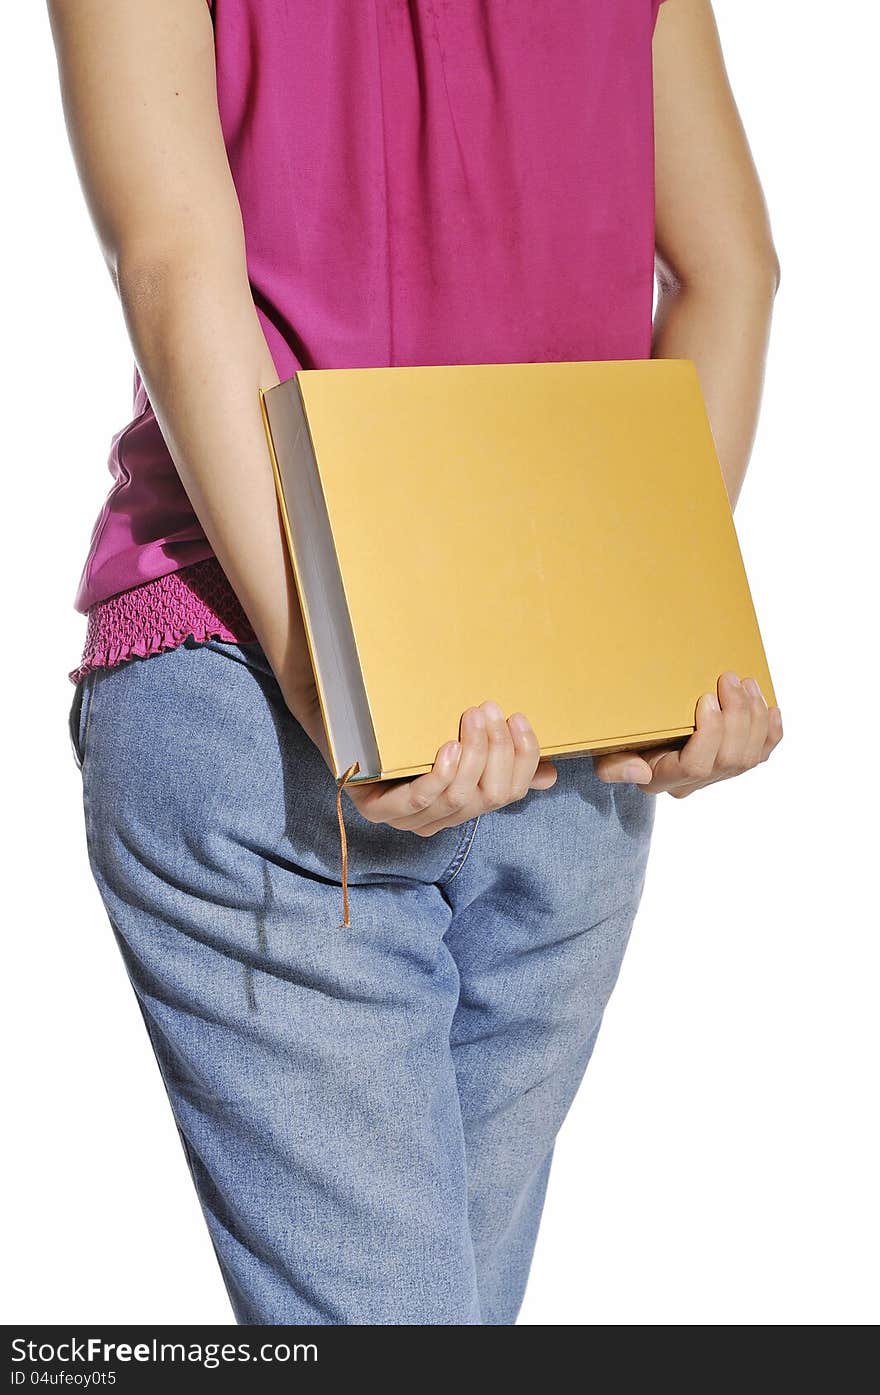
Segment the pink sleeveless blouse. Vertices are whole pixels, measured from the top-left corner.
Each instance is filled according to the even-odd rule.
[[[351,0],[208,0],[214,25],[219,116],[244,222],[249,278],[257,314],[281,379],[304,367],[633,358],[650,355],[654,256],[652,36],[659,0]],[[199,524],[169,454],[136,368],[132,419],[110,442],[111,487],[95,524],[73,606],[88,618],[84,651],[72,682],[92,669],[158,653],[191,638],[249,642],[254,633]]]

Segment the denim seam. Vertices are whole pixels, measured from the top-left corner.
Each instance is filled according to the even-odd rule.
[[[91,674],[86,674],[77,683],[68,708],[67,724],[74,761],[78,770],[82,772],[84,764],[85,746],[85,738],[87,734],[90,709],[90,684]]]
[[[455,879],[464,865],[473,844],[479,822],[482,815],[477,815],[473,821],[469,821],[472,825],[468,832],[468,825],[465,826],[465,832],[461,844],[443,876],[439,879],[438,884],[446,887]]]
[[[81,743],[82,763],[81,770],[85,764],[92,713],[94,702],[94,690],[97,680],[96,673],[94,670],[85,676],[83,681],[86,685],[83,692],[83,700],[86,704],[85,723]]]
[[[68,733],[74,761],[78,770],[82,771],[82,764],[80,752],[78,730],[80,725],[83,696],[83,688],[78,684],[75,689],[68,708],[67,723]]]

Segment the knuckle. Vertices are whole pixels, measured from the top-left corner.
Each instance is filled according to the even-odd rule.
[[[705,757],[683,754],[680,761],[681,771],[688,780],[696,780],[708,778],[712,771],[712,762]]]
[[[536,734],[530,726],[527,730],[516,730],[516,743],[522,748],[530,751],[538,749],[538,742]]]
[[[731,752],[719,752],[715,761],[715,770],[720,773],[726,775],[730,775],[736,773],[740,767],[740,762]]]
[[[512,738],[508,727],[504,724],[487,723],[487,735],[489,744],[494,747],[504,747],[512,745]]]
[[[429,792],[413,791],[410,796],[409,803],[410,811],[414,813],[419,813],[424,811],[433,802],[433,798]]]
[[[464,807],[464,796],[460,791],[452,790],[448,790],[441,801],[441,809],[448,814],[457,814]]]

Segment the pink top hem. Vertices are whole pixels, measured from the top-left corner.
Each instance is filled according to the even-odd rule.
[[[172,650],[190,637],[201,643],[212,637],[232,643],[253,642],[256,636],[218,560],[213,556],[97,602],[90,608],[83,652],[79,666],[68,673],[70,681],[76,683],[94,669],[112,667],[135,658],[142,658]]]

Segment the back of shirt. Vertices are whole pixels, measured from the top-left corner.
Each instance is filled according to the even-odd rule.
[[[213,0],[219,114],[244,222],[248,273],[258,316],[281,379],[304,367],[639,358],[650,354],[654,251],[653,148],[651,41],[659,0],[391,0]],[[134,417],[113,439],[109,463],[114,484],[98,518],[74,604],[82,612],[101,599],[211,555],[135,369]]]

